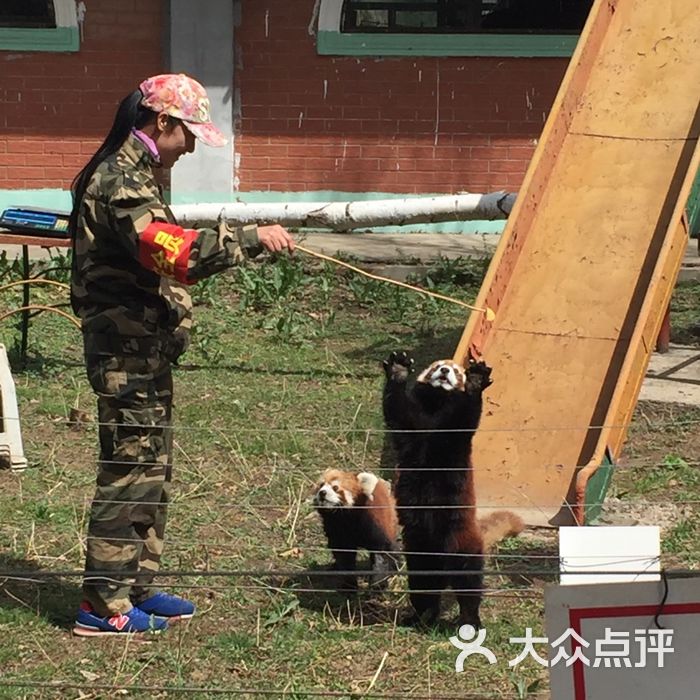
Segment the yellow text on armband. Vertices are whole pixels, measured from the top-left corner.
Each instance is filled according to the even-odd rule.
[[[154,243],[162,247],[166,251],[173,254],[173,258],[175,258],[180,254],[180,250],[185,238],[174,236],[162,230],[155,235],[154,239]]]
[[[166,276],[170,277],[174,276],[176,256],[172,256],[168,257],[164,251],[161,250],[151,255],[151,259],[153,260],[153,268],[156,273],[162,276]]]

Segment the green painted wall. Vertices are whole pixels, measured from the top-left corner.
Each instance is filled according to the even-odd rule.
[[[29,206],[52,209],[67,210],[71,209],[71,201],[70,192],[58,189],[16,190],[4,190],[0,189],[0,211],[12,206]]]

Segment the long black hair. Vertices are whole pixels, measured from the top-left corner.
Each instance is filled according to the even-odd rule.
[[[109,156],[116,152],[122,145],[133,128],[140,129],[157,117],[155,112],[141,105],[143,94],[138,88],[122,100],[118,108],[111,128],[104,141],[82,170],[78,173],[71,184],[72,202],[72,209],[69,224],[69,228],[73,241],[75,241],[80,207],[85,191],[97,167]]]

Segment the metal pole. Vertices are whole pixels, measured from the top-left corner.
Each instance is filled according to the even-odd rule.
[[[30,311],[26,308],[22,313],[21,326],[21,342],[20,359],[23,368],[26,364],[26,358],[27,352],[29,319]],[[22,245],[23,257],[23,280],[29,280],[29,264],[28,245]],[[29,283],[23,286],[23,307],[28,307],[30,294]]]

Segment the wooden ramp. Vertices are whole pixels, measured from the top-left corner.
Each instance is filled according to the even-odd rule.
[[[619,455],[660,325],[674,286],[688,238],[684,207],[700,160],[700,3],[696,0],[596,0],[575,51],[476,304],[493,308],[497,318],[489,323],[482,314],[472,313],[454,356],[461,363],[470,355],[483,357],[493,368],[494,385],[486,392],[484,414],[474,445],[477,497],[481,512],[503,507],[516,509],[530,525],[558,525],[589,521],[606,490],[609,466]]]

